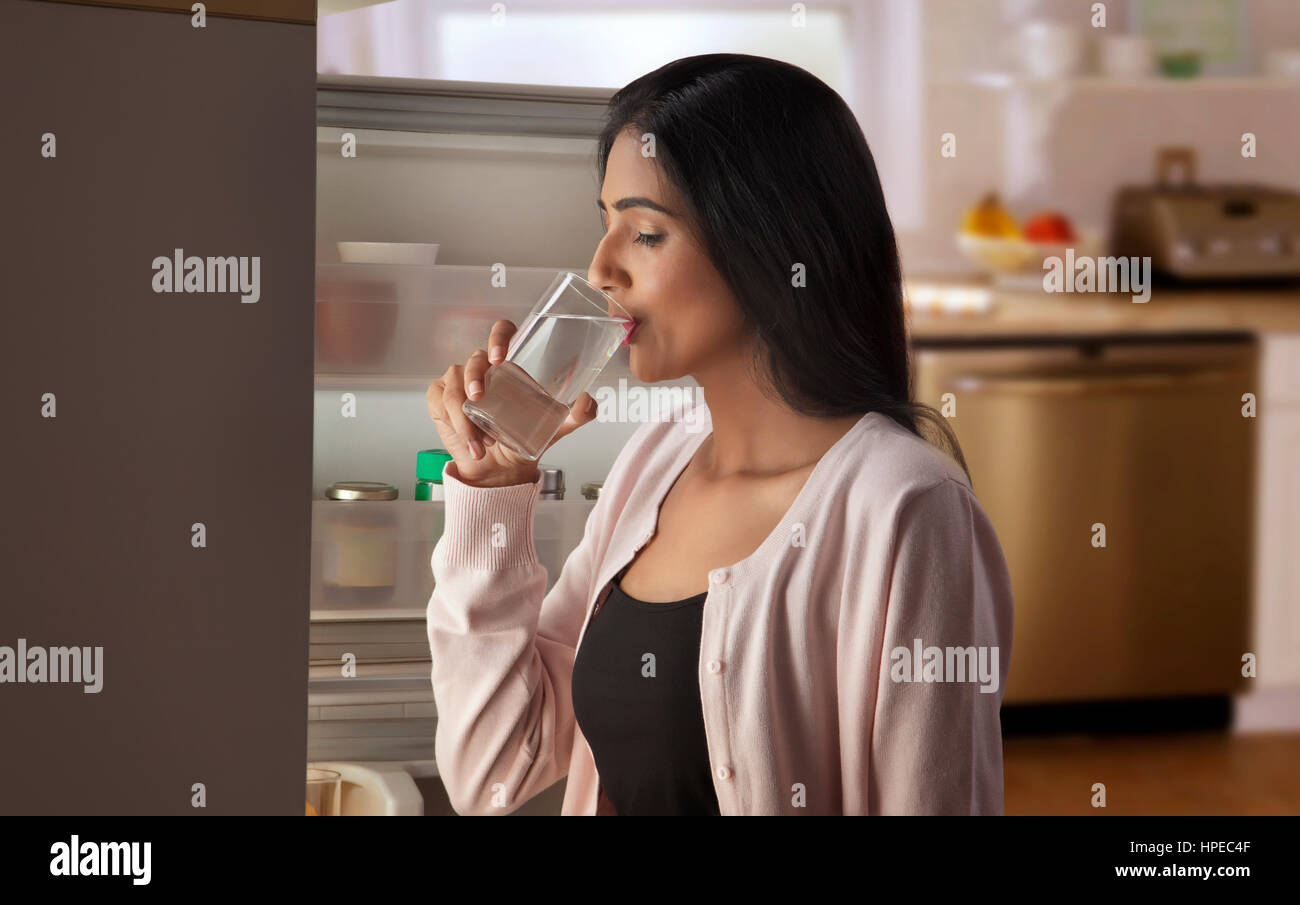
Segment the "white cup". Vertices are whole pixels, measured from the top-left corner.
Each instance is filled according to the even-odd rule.
[[[1154,69],[1154,57],[1150,40],[1141,35],[1110,35],[1099,38],[1099,66],[1101,74],[1107,77],[1117,79],[1137,79],[1150,76]]]
[[[1083,60],[1084,43],[1082,30],[1075,26],[1043,21],[1027,23],[1019,28],[1013,39],[1013,49],[1022,73],[1031,78],[1062,78],[1079,74]]]

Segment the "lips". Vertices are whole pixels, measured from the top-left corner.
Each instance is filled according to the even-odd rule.
[[[622,345],[630,344],[634,339],[639,330],[642,323],[640,319],[634,318],[632,321],[623,323],[627,332],[623,341]]]

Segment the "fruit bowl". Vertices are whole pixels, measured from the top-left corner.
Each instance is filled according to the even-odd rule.
[[[1022,283],[1028,280],[1041,281],[1044,260],[1055,255],[1064,261],[1068,249],[1073,248],[1073,258],[1094,257],[1104,252],[1104,240],[1098,230],[1078,230],[1076,240],[1072,242],[1040,242],[1017,238],[1005,238],[959,233],[956,241],[961,252],[982,270],[991,273],[997,281]]]
[[[967,258],[984,270],[994,272],[1022,272],[1033,260],[1035,252],[1032,244],[1021,239],[983,236],[960,232],[957,237],[958,247]]]

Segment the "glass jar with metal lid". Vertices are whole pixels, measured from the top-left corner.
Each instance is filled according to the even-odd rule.
[[[326,600],[336,604],[371,605],[388,600],[393,594],[397,569],[398,519],[395,510],[383,503],[398,499],[398,488],[386,483],[363,481],[344,481],[331,484],[325,492],[326,499],[333,501],[322,514],[325,519],[321,553],[321,578]]]
[[[398,491],[396,487],[386,483],[363,481],[345,481],[332,484],[327,488],[325,494],[328,499],[348,501],[380,501],[397,499]]]

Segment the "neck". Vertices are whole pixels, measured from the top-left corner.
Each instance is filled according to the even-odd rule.
[[[713,479],[772,476],[815,465],[827,451],[862,418],[861,414],[821,418],[799,414],[784,403],[765,396],[755,382],[732,367],[693,375],[703,392],[712,422],[712,433],[702,444],[695,458],[695,468],[702,477]]]

